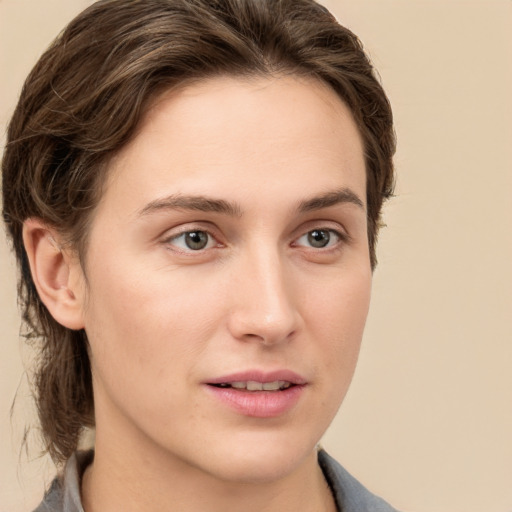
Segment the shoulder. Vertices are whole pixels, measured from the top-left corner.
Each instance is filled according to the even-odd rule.
[[[93,451],[77,452],[67,461],[63,475],[55,478],[45,495],[43,501],[33,512],[83,512],[80,495],[80,484],[83,473],[86,467],[92,462],[93,456]]]
[[[324,451],[320,450],[318,454],[318,458],[319,464],[332,491],[339,510],[346,512],[398,512],[393,507],[386,502],[369,491],[340,465],[336,460],[331,457]]]
[[[60,477],[56,477],[53,481],[50,487],[46,493],[43,500],[39,506],[33,512],[55,512],[63,510],[62,501],[62,481]]]

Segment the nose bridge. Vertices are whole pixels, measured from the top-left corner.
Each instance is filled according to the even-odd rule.
[[[294,333],[297,328],[298,312],[295,306],[292,292],[290,288],[289,271],[277,247],[266,245],[248,251],[242,259],[236,280],[237,288],[234,294],[234,303],[230,321],[232,333],[238,338],[257,339],[268,344],[286,340]]]

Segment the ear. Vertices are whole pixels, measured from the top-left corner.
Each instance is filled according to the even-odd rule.
[[[40,219],[31,218],[24,221],[23,232],[23,239],[25,248],[29,261],[32,277],[39,295],[41,299],[55,320],[69,329],[78,330],[84,328],[83,315],[83,301],[84,291],[82,270],[77,257],[68,250],[63,248],[59,242],[60,238],[57,233]]]

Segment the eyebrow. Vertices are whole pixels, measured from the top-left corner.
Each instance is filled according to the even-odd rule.
[[[334,206],[338,204],[349,203],[356,205],[364,210],[365,208],[363,201],[359,197],[358,195],[348,188],[343,188],[339,190],[329,192],[303,201],[299,204],[298,211],[302,213],[313,211]]]
[[[236,203],[200,195],[186,195],[176,194],[157,199],[149,203],[140,210],[139,215],[143,216],[161,211],[177,209],[219,213],[234,217],[238,217],[242,216],[242,208]],[[300,202],[297,208],[298,213],[304,213],[334,206],[338,204],[349,203],[354,204],[364,210],[364,203],[353,191],[348,188],[343,188],[339,190],[331,191],[326,193]]]
[[[216,199],[200,195],[195,196],[177,194],[154,200],[149,203],[140,211],[139,215],[143,216],[160,211],[165,210],[179,209],[206,212],[212,212],[225,214],[231,216],[241,216],[242,212],[239,205],[220,199]]]

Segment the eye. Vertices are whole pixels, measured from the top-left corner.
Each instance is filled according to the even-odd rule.
[[[302,246],[307,246],[320,249],[324,248],[328,248],[333,246],[337,244],[342,239],[341,235],[337,232],[331,229],[315,229],[308,232],[300,237],[295,244]]]
[[[198,251],[210,248],[216,246],[216,241],[208,232],[200,230],[192,230],[183,232],[167,240],[167,243],[176,247],[184,251]]]

